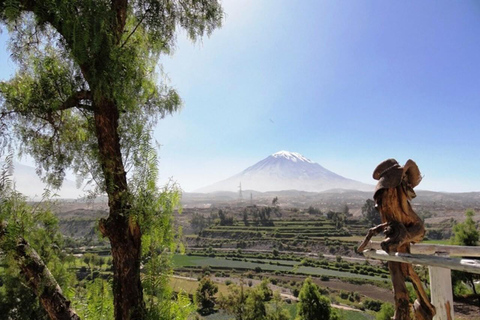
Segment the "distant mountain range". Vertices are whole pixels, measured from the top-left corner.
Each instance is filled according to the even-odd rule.
[[[225,191],[238,191],[240,186],[244,190],[253,190],[263,192],[271,191],[294,190],[314,192],[320,192],[333,189],[358,190],[361,191],[373,191],[373,186],[343,177],[327,169],[298,153],[286,151],[281,151],[271,155],[232,177],[197,190],[194,192],[207,193]]]

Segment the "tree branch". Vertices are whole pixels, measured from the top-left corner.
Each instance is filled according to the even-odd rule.
[[[70,109],[75,107],[92,111],[94,111],[92,106],[89,106],[85,104],[83,104],[79,103],[83,100],[92,100],[93,98],[91,92],[87,90],[80,90],[71,95],[58,109],[55,109],[60,111]]]
[[[81,320],[70,305],[70,301],[66,299],[60,287],[46,265],[38,254],[23,237],[16,238],[16,245],[14,249],[14,253],[15,259],[29,287],[34,290],[35,294],[39,297],[40,302],[51,319],[58,320]],[[7,223],[3,222],[0,226],[0,241],[7,235]]]
[[[124,30],[126,22],[128,4],[128,0],[111,0],[112,6],[113,11],[116,13],[116,19],[115,23],[114,28],[115,35],[118,43],[120,40]]]
[[[130,38],[136,31],[137,29],[143,21],[145,19],[146,15],[144,15],[134,28],[131,32],[127,37],[123,43],[122,42],[121,48],[123,48],[126,44]]]

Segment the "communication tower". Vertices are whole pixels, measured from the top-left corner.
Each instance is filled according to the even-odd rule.
[[[243,200],[243,196],[241,182],[239,184],[239,188],[238,186],[239,190],[239,200]]]

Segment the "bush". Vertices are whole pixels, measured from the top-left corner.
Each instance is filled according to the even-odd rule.
[[[392,304],[390,303],[383,303],[380,310],[377,314],[376,316],[376,320],[389,320],[393,317],[394,313],[394,308]]]
[[[364,308],[370,310],[377,312],[381,309],[382,303],[381,301],[377,300],[370,299],[366,299],[363,303]]]
[[[214,296],[218,291],[218,287],[211,279],[207,277],[203,277],[200,281],[199,285],[197,289],[195,297],[198,304],[198,310],[202,315],[206,315],[212,313],[215,305],[215,300]]]

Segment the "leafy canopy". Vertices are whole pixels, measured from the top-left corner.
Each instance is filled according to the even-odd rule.
[[[475,213],[472,209],[468,209],[465,213],[466,218],[464,222],[455,224],[453,228],[454,235],[452,239],[453,244],[465,246],[477,246],[479,239],[479,232],[477,229],[475,221],[473,219]]]
[[[299,301],[297,305],[297,320],[329,320],[331,316],[331,311],[330,302],[328,298],[321,295],[319,290],[317,286],[310,277],[306,278],[302,287],[299,294]]]
[[[3,130],[11,130],[18,142],[19,149],[33,156],[46,181],[57,187],[61,185],[67,167],[71,168],[83,178],[98,185],[100,191],[105,191],[106,187],[98,159],[99,155],[93,115],[99,103],[106,99],[114,102],[120,112],[118,127],[124,164],[127,169],[137,167],[149,155],[145,153],[145,145],[151,141],[153,128],[159,119],[180,109],[181,101],[176,91],[157,79],[157,73],[161,70],[157,65],[160,55],[171,53],[174,47],[178,28],[184,29],[193,41],[220,26],[223,13],[218,0],[177,0],[155,1],[150,0],[124,1],[45,0],[41,1],[25,0],[1,0],[0,5],[0,21],[6,25],[11,38],[10,45],[12,56],[19,66],[17,73],[10,81],[0,83],[1,108],[2,122],[8,124]]]
[[[145,306],[151,318],[182,317],[189,313],[188,299],[179,295],[177,304],[170,303],[171,291],[165,284],[171,271],[169,256],[177,248],[173,228],[172,213],[179,203],[179,189],[173,185],[161,189],[156,186],[157,170],[156,152],[152,145],[152,131],[158,120],[180,109],[181,101],[176,91],[165,84],[164,79],[156,79],[161,70],[157,63],[160,55],[171,53],[175,45],[177,29],[183,29],[192,40],[209,34],[222,23],[223,13],[218,0],[68,0],[0,0],[0,21],[9,30],[11,55],[18,65],[18,70],[12,79],[0,83],[0,137],[6,138],[6,144],[16,146],[21,153],[29,153],[37,163],[37,170],[51,186],[60,187],[65,176],[65,170],[70,167],[81,179],[93,183],[99,192],[108,193],[110,210],[109,220],[100,223],[101,232],[111,239],[112,252],[126,244],[136,250],[139,243],[144,266],[143,288],[134,288],[135,303],[140,304],[139,300],[144,292],[147,299]],[[115,317],[128,312],[129,300],[116,304]],[[113,287],[119,288],[133,278],[117,277]],[[125,274],[121,263],[114,264],[114,275]],[[125,258],[133,266],[139,266],[137,254]],[[117,234],[130,230],[129,239]],[[138,306],[138,315],[143,314],[143,305]]]

